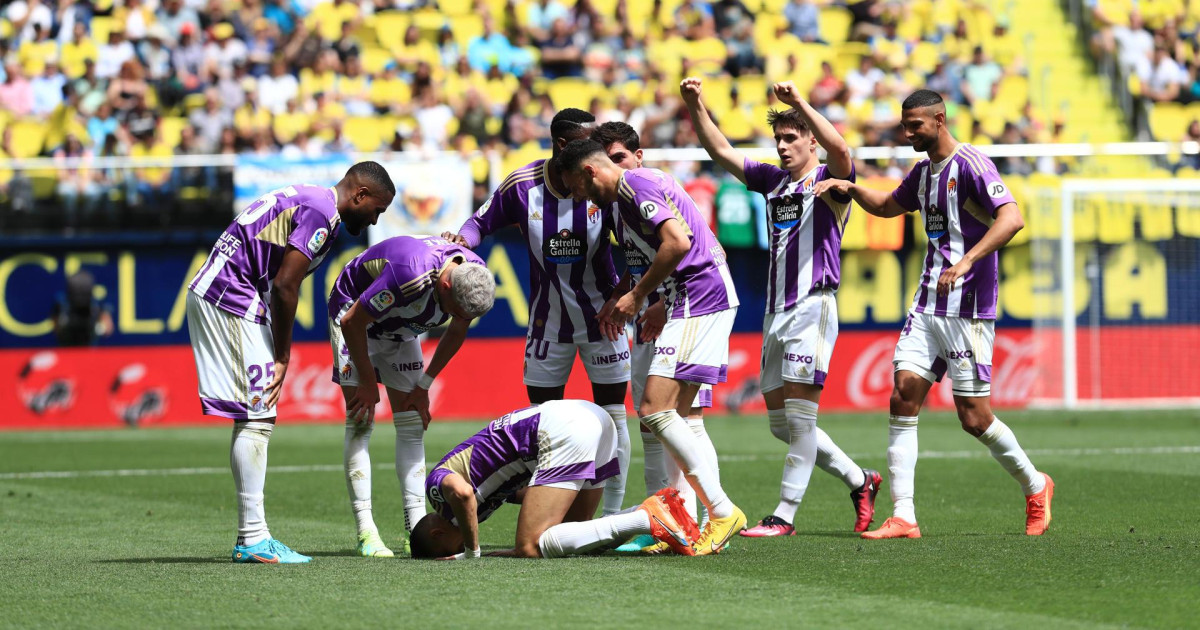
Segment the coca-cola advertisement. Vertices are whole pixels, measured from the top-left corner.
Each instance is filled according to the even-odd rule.
[[[192,351],[185,345],[151,347],[0,350],[0,370],[9,376],[0,392],[0,429],[127,427],[228,422],[227,419],[201,415]],[[1200,326],[1163,326],[1152,329],[1113,326],[1078,331],[1078,389],[1080,400],[1179,398],[1189,396],[1189,386],[1200,379],[1191,363],[1177,361],[1177,379],[1153,378],[1154,368],[1169,362],[1174,349],[1200,346]],[[476,420],[493,417],[528,404],[522,378],[526,343],[522,338],[469,339],[430,390],[431,411],[436,420]],[[996,331],[992,372],[992,401],[998,407],[1018,407],[1062,401],[1061,338],[1056,330],[1003,328]],[[892,386],[892,362],[898,331],[849,331],[839,334],[821,401],[822,411],[886,411]],[[345,414],[341,389],[332,382],[332,354],[326,342],[295,343],[278,413],[280,422],[341,422]],[[715,387],[714,402],[716,412],[755,413],[766,411],[758,389],[761,336],[741,332],[731,337],[728,382]],[[582,364],[576,364],[567,387],[567,397],[590,399],[590,389]],[[951,387],[943,381],[932,388],[926,407],[952,408]],[[436,347],[435,339],[423,345],[426,363]],[[377,414],[387,413],[387,397],[382,395]],[[1101,368],[1119,364],[1119,370]]]

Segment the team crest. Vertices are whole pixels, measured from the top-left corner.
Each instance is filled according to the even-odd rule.
[[[438,192],[435,184],[430,181],[420,181],[405,188],[400,206],[404,212],[414,219],[420,222],[429,222],[439,213],[444,204],[444,199]],[[480,210],[484,212],[490,206],[490,198]]]
[[[324,228],[320,228],[315,231],[309,241],[307,246],[310,252],[315,255],[319,252],[327,240],[329,233],[328,229]]]
[[[640,213],[644,219],[649,220],[656,214],[658,210],[656,204],[650,201],[646,201],[639,205]]]
[[[352,375],[353,369],[351,363],[346,363],[348,364],[343,365],[340,372],[341,379],[349,379]]]
[[[815,184],[815,178],[810,177],[804,181],[802,185],[802,190],[805,192],[811,191]]]
[[[601,211],[599,207],[593,204],[588,206],[587,213],[587,219],[589,223],[593,223],[599,219],[600,213]]]
[[[261,395],[256,393],[249,398],[249,406],[251,411],[260,412],[265,411],[265,406],[264,401]]]
[[[948,180],[947,187],[947,191],[950,193],[954,193],[956,189],[957,185],[956,179],[952,177]]]
[[[393,293],[387,290],[385,290],[378,293],[370,299],[370,304],[378,311],[383,311],[389,308],[396,301]]]

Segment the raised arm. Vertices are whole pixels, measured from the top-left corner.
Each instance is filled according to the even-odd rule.
[[[854,170],[849,147],[845,140],[829,121],[801,97],[798,90],[791,80],[774,84],[773,89],[777,98],[797,111],[813,134],[819,145],[826,150],[828,170],[834,178],[848,178]]]
[[[723,168],[746,184],[744,166],[745,156],[732,146],[713,121],[701,98],[702,80],[697,77],[687,77],[680,83],[680,91],[682,98],[690,113],[694,128],[701,143],[709,155]]]

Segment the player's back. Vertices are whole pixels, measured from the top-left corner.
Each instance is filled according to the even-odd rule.
[[[245,209],[219,237],[209,257],[189,285],[189,289],[207,301],[228,312],[259,324],[270,321],[270,289],[288,246],[292,246],[309,258],[308,274],[316,269],[330,250],[340,224],[335,191],[330,188],[303,184],[291,186],[265,194]]]

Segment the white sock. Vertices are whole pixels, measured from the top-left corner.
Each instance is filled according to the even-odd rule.
[[[621,511],[626,490],[631,446],[627,423],[625,404],[618,405],[607,405],[603,407],[613,420],[617,431],[617,455],[619,466],[619,474],[607,480],[604,485],[602,514],[607,516]]]
[[[689,417],[687,421],[690,428],[700,441],[707,460],[712,469],[716,471],[719,482],[719,462],[715,447],[707,431],[702,417]],[[693,512],[699,527],[703,529],[709,518],[707,510],[701,503]]]
[[[693,516],[699,524],[701,516],[706,515],[706,511],[702,512],[697,509],[698,505],[696,494],[685,474],[672,457],[664,457],[667,476],[667,485],[678,491],[681,500],[687,513]]]
[[[230,459],[238,500],[238,531],[237,544],[250,546],[271,538],[265,517],[264,504],[264,491],[269,441],[274,425],[268,422],[235,422],[231,440]]]
[[[646,416],[643,421],[659,438],[667,451],[685,472],[689,482],[709,511],[710,517],[720,519],[731,517],[735,507],[723,491],[716,471],[710,467],[702,446],[683,420],[675,410],[667,410]]]
[[[771,434],[785,444],[789,444],[790,441],[785,408],[768,409],[768,417]]]
[[[648,514],[640,509],[629,513],[611,515],[589,521],[563,523],[550,527],[540,537],[538,543],[542,557],[553,558],[582,553],[610,544],[626,540],[637,535],[648,534],[652,531]]]
[[[816,459],[817,451],[816,425],[818,407],[817,403],[800,399],[786,399],[785,406],[790,440],[781,482],[780,501],[774,512],[774,516],[793,524],[796,512],[808,486]]]
[[[646,497],[650,496],[669,485],[666,466],[669,458],[665,456],[663,447],[657,436],[650,432],[640,431],[644,453],[644,478],[646,489]]]
[[[396,473],[403,491],[405,527],[408,532],[426,515],[424,482],[426,473],[423,439],[424,428],[419,412],[412,410],[393,414],[393,421],[396,431]]]
[[[918,456],[917,417],[895,416],[889,416],[889,446],[887,450],[889,481],[894,508],[892,515],[911,523],[916,523],[915,510],[913,498],[914,490],[915,468]]]
[[[344,450],[344,470],[353,513],[359,534],[378,531],[373,519],[371,476],[372,472],[368,445],[375,424],[356,424],[352,418],[347,418],[345,427]]]
[[[1045,487],[1045,479],[1036,469],[1017,441],[1011,429],[997,418],[993,417],[991,425],[978,439],[989,448],[992,455],[1009,474],[1020,484],[1026,496],[1040,493]]]
[[[855,490],[861,487],[865,482],[865,476],[862,469],[848,456],[843,452],[821,428],[816,427],[817,445],[817,455],[816,464],[824,471],[842,480],[850,490]]]

